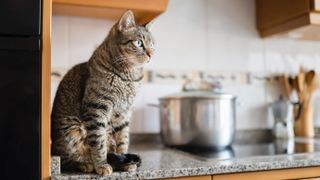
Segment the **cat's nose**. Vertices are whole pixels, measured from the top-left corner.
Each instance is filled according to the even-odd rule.
[[[150,49],[146,49],[146,54],[150,59],[152,55],[152,50]]]

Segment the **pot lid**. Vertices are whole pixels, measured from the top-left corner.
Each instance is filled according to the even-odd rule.
[[[202,98],[219,99],[235,99],[235,96],[234,96],[230,94],[220,92],[202,91],[184,91],[186,92],[173,93],[175,94],[168,95],[160,98],[160,100],[165,99],[175,99],[192,98]]]

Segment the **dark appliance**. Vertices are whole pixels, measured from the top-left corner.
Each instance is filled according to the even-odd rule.
[[[1,161],[0,179],[18,179],[35,180],[41,178],[41,146],[40,142],[41,126],[41,61],[41,0],[1,0],[0,3],[0,95],[0,163]]]

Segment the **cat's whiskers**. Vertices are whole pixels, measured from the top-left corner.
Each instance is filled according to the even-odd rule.
[[[116,57],[114,61],[115,64],[119,65],[128,64],[126,63],[131,63],[135,65],[139,64],[135,62],[133,57],[129,57],[122,55],[120,55]]]

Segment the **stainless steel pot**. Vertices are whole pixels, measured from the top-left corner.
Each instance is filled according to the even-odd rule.
[[[229,94],[218,93],[214,93],[206,91],[193,91],[189,92],[185,92],[160,98],[160,108],[161,130],[162,139],[165,144],[171,146],[178,146],[182,145],[207,147],[220,148],[224,148],[230,145],[233,141],[235,133],[235,120],[236,116],[235,107],[235,97]]]

